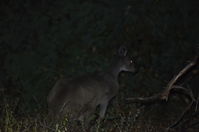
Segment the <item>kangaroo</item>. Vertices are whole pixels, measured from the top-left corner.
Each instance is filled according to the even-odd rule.
[[[135,68],[133,60],[127,56],[127,49],[124,47],[120,47],[117,54],[113,60],[109,68],[102,72],[97,72],[90,74],[88,74],[71,79],[65,79],[63,78],[57,81],[55,85],[50,92],[47,98],[48,108],[50,114],[59,118],[68,115],[72,118],[76,120],[84,121],[88,120],[91,115],[95,112],[98,105],[99,107],[99,118],[102,119],[104,118],[109,102],[118,92],[119,88],[118,79],[119,73],[123,71],[135,72]]]

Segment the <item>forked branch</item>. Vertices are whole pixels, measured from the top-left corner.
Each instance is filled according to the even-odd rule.
[[[195,67],[198,63],[199,56],[197,56],[187,65],[175,76],[171,80],[163,91],[152,96],[148,97],[143,97],[145,98],[140,97],[136,98],[127,98],[127,102],[128,101],[136,103],[140,103],[144,104],[153,103],[160,101],[167,101],[170,93],[171,91],[175,91],[177,92],[185,95],[188,96],[191,101],[190,103],[182,113],[178,120],[173,124],[170,126],[169,126],[167,130],[168,130],[175,127],[182,121],[186,114],[190,112],[191,108],[195,107],[194,114],[191,115],[199,114],[197,113],[199,102],[199,92],[197,99],[195,98],[193,94],[192,89],[188,89],[181,86],[175,84],[180,80],[178,79],[180,79],[187,73],[191,71],[192,71],[193,67]],[[192,124],[193,126],[199,124],[199,121],[196,122]],[[196,74],[198,74],[198,70],[196,70]],[[189,121],[190,121],[190,119],[186,120]]]
[[[167,102],[168,98],[169,94],[170,94],[171,90],[179,91],[180,92],[184,92],[182,93],[186,95],[193,101],[195,101],[196,100],[193,95],[192,91],[189,89],[184,88],[181,86],[175,85],[178,80],[184,75],[188,72],[195,66],[197,65],[198,61],[198,57],[199,59],[198,55],[197,57],[195,57],[193,61],[192,61],[186,66],[175,76],[173,78],[168,84],[163,92],[161,92],[149,97],[143,97],[145,98],[140,97],[136,98],[128,98],[125,100],[130,101],[136,103],[151,103],[163,100],[166,100]]]
[[[196,56],[193,61],[186,66],[175,76],[173,78],[168,84],[166,88],[162,93],[161,98],[162,100],[166,100],[167,102],[169,94],[171,90],[171,89],[175,88],[172,86],[185,74],[189,71],[191,70],[189,69],[191,69],[195,66],[196,66],[198,62],[198,58],[199,58],[198,56]]]

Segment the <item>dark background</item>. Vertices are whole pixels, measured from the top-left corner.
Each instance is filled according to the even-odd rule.
[[[123,74],[120,79],[121,89],[116,99],[123,105],[125,105],[125,97],[132,97],[148,96],[161,91],[172,77],[176,74],[198,53],[199,41],[199,2],[196,0],[56,0],[42,0],[38,1],[32,0],[0,0],[0,64],[1,104],[12,103],[19,99],[17,113],[26,112],[31,112],[36,109],[41,109],[46,110],[46,97],[56,80],[63,76],[73,77],[97,70],[103,70],[108,66],[111,59],[120,45],[128,46],[129,54],[134,57],[139,72],[135,75],[129,74]],[[166,109],[171,112],[176,113],[175,108],[176,104],[182,105],[176,102],[173,106],[161,106],[160,113]],[[185,84],[194,89],[198,87],[198,77]],[[155,111],[157,107],[148,106],[148,110]]]

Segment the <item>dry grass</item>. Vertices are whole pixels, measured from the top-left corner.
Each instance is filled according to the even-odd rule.
[[[150,112],[150,106],[140,107],[130,104],[130,105],[115,103],[113,107],[111,104],[107,111],[106,118],[101,122],[95,122],[89,130],[85,127],[77,124],[72,124],[66,119],[58,123],[51,123],[47,118],[47,114],[43,110],[39,110],[36,112],[29,114],[24,114],[20,116],[14,112],[14,108],[8,104],[2,105],[1,111],[0,126],[0,132],[53,132],[51,131],[60,132],[89,132],[87,131],[96,132],[160,132],[165,131],[167,127],[175,120],[177,116],[176,117],[168,114],[162,114],[155,111],[157,114],[152,115]],[[186,130],[186,132],[196,132],[199,130],[194,129],[192,130]],[[156,105],[157,109],[160,105]],[[151,111],[154,111],[154,107]],[[146,115],[150,115],[147,118]],[[177,132],[179,130],[174,130]]]

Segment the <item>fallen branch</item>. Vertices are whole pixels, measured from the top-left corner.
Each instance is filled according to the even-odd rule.
[[[187,73],[191,71],[198,63],[198,56],[197,56],[187,65],[175,76],[171,80],[163,91],[152,96],[148,97],[128,98],[125,100],[135,103],[140,103],[144,104],[153,103],[160,101],[168,101],[168,98],[171,92],[171,91],[175,91],[179,93],[181,93],[187,96],[188,96],[191,101],[190,103],[185,109],[182,113],[178,120],[173,124],[170,126],[169,126],[167,130],[168,130],[177,126],[183,119],[188,112],[189,114],[189,112],[195,103],[195,110],[193,114],[191,115],[195,115],[195,114],[198,109],[199,99],[199,94],[196,100],[191,89],[188,89],[178,85],[175,85],[179,80],[180,79]],[[197,122],[192,125],[194,125],[198,124],[198,122]],[[190,117],[189,119],[186,121],[190,121]]]
[[[168,98],[168,97],[172,89],[179,91],[183,91],[183,93],[187,95],[194,101],[195,101],[195,99],[191,90],[184,88],[181,86],[175,85],[178,80],[186,73],[192,68],[197,65],[198,61],[198,57],[199,56],[195,57],[193,61],[190,63],[184,68],[175,76],[173,78],[168,84],[164,91],[160,93],[158,93],[152,96],[148,97],[143,97],[145,98],[140,97],[136,98],[128,98],[125,100],[130,101],[136,103],[148,103],[155,102],[159,100],[166,100],[167,102]]]
[[[192,107],[194,102],[191,102],[182,113],[178,120],[173,124],[166,129],[168,130],[175,127],[182,121],[184,117],[191,109],[191,107]]]
[[[193,93],[191,89],[188,89],[181,86],[175,85],[171,88],[171,89],[180,93],[180,92],[185,95],[189,97],[191,100],[191,101],[195,102],[196,100]]]
[[[162,100],[166,100],[167,102],[168,98],[168,97],[172,88],[173,88],[173,85],[186,73],[198,63],[198,56],[196,56],[193,61],[186,66],[175,76],[173,78],[168,84],[166,88],[162,93],[161,98]]]
[[[148,97],[143,97],[131,98],[127,98],[126,100],[131,102],[132,103],[137,103],[146,104],[158,102],[162,101],[162,93],[159,93],[152,96]],[[184,87],[176,85],[175,85],[171,88],[174,92],[175,91],[179,93],[181,93],[187,96],[192,100],[190,101],[196,101],[196,100],[193,94],[192,90],[184,88]]]
[[[125,100],[135,103],[139,103],[146,104],[154,102],[159,101],[161,97],[161,94],[157,94],[149,97],[144,97],[132,98],[128,98]]]

